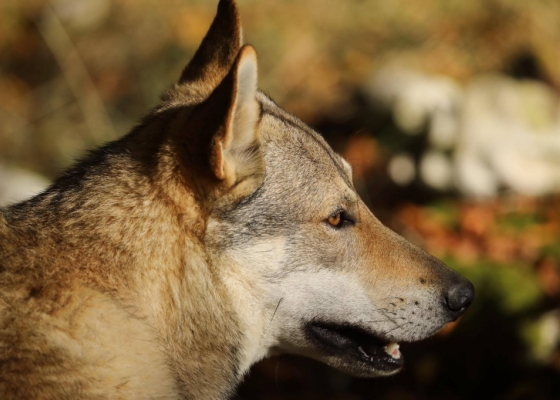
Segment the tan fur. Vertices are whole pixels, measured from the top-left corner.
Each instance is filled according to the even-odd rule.
[[[359,198],[351,182],[351,169],[315,132],[257,90],[257,60],[254,48],[242,44],[238,11],[233,0],[221,0],[216,18],[197,53],[176,85],[164,95],[162,102],[128,135],[97,150],[58,179],[47,191],[28,201],[0,210],[0,399],[179,399],[227,399],[252,364],[274,352],[302,353],[360,377],[394,374],[320,343],[310,336],[310,326],[319,321],[355,328],[382,340],[416,340],[429,336],[466,309],[474,292],[460,276],[380,224]],[[463,308],[451,315],[445,303],[451,286],[464,288]],[[328,220],[339,209],[353,219],[342,228],[330,227]]]

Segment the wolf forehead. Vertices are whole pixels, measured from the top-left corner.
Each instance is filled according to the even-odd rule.
[[[265,146],[271,142],[283,148],[283,153],[292,152],[308,160],[314,165],[325,173],[331,172],[323,169],[328,165],[332,165],[336,174],[343,178],[345,183],[350,187],[353,187],[352,180],[352,169],[348,162],[334,152],[322,136],[296,117],[283,110],[274,103],[272,99],[261,92],[256,96],[262,111],[262,119],[266,121],[261,130],[261,137]]]

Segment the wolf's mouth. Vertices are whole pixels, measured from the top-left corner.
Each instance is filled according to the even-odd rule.
[[[342,325],[320,322],[313,322],[308,324],[306,329],[308,338],[324,351],[330,355],[340,356],[364,363],[371,368],[384,373],[390,373],[395,372],[403,366],[404,360],[400,352],[398,343],[392,342],[388,342],[369,332],[359,327],[351,325]]]

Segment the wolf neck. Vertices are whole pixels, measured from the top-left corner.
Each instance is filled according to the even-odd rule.
[[[150,185],[148,179],[135,171],[125,170],[119,171],[118,161],[106,172],[115,175],[105,181],[114,183],[101,188],[96,178],[96,187],[88,187],[88,178],[83,179],[80,190],[68,190],[63,183],[37,198],[4,211],[4,217],[0,216],[0,237],[10,236],[4,243],[16,243],[13,249],[2,247],[0,253],[10,269],[24,268],[27,276],[32,277],[41,270],[41,277],[35,277],[41,285],[55,284],[61,276],[71,276],[80,284],[111,295],[132,317],[147,321],[146,328],[155,332],[157,341],[166,355],[181,395],[188,398],[227,398],[241,377],[239,349],[243,346],[243,337],[237,314],[219,272],[214,270],[197,234],[188,228],[194,216],[179,214],[175,204]],[[3,217],[7,220],[8,231],[3,225]]]

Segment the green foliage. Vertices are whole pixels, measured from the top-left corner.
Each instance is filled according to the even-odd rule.
[[[494,261],[484,260],[480,260],[468,265],[455,259],[446,259],[447,264],[455,269],[472,281],[475,286],[477,292],[477,296],[490,296],[495,301],[498,308],[505,314],[518,314],[539,307],[544,297],[542,288],[534,272],[525,265],[520,263],[499,263]],[[474,306],[476,309],[476,300]]]

